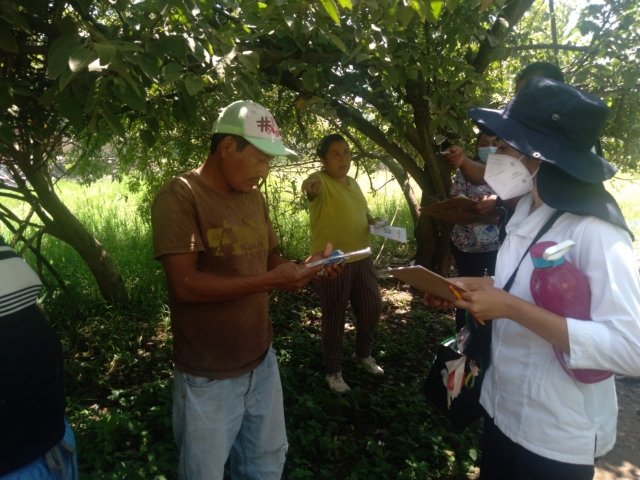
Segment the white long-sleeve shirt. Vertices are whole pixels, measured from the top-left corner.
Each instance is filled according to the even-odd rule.
[[[481,403],[503,433],[512,440],[534,453],[550,459],[573,464],[590,464],[613,448],[616,436],[617,406],[614,377],[595,384],[582,384],[569,377],[556,358],[551,343],[510,319],[495,319],[493,325],[491,363],[482,386]],[[551,240],[559,243],[570,238],[577,244],[565,257],[587,277],[591,290],[591,322],[567,318],[571,355],[565,355],[568,367],[599,369],[640,377],[640,280],[629,233],[596,217],[585,217],[564,213],[539,241]],[[529,215],[533,199],[531,193],[520,201],[506,229],[508,235],[498,254],[494,286],[504,286],[536,234],[555,210],[544,204]],[[510,293],[534,304],[529,286],[533,265],[528,254],[521,265]]]

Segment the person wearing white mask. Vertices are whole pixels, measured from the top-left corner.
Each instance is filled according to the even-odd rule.
[[[497,225],[481,223],[473,223],[464,225],[454,225],[451,234],[451,251],[454,257],[459,276],[481,277],[485,274],[493,275],[499,243],[499,231]],[[468,181],[460,169],[452,179],[451,197],[462,195],[477,201],[482,200],[495,195],[494,191],[486,184],[478,184]],[[497,140],[495,136],[490,136],[480,132],[476,138],[476,161],[486,163],[488,156],[496,152],[497,146]],[[456,331],[464,327],[466,323],[467,310],[456,309]]]
[[[613,176],[617,169],[592,151],[610,111],[600,98],[557,81],[541,77],[531,77],[503,110],[470,109],[470,115],[481,130],[495,132],[500,139],[496,154],[489,155],[485,180],[506,197],[523,195],[506,227],[507,237],[499,250],[494,278],[461,278],[454,281],[468,290],[454,304],[425,294],[424,303],[437,308],[466,308],[492,326],[491,361],[483,381],[480,402],[487,412],[484,423],[480,480],[574,480],[593,479],[595,459],[612,450],[616,437],[617,409],[614,377],[590,384],[580,383],[565,372],[554,353],[554,346],[562,351],[568,368],[604,370],[634,376],[640,375],[640,280],[632,249],[633,237],[614,198],[606,191],[603,182]],[[590,321],[564,317],[534,305],[529,282],[534,268],[527,251],[537,241],[563,242],[571,239],[576,245],[565,257],[585,275],[591,289]]]

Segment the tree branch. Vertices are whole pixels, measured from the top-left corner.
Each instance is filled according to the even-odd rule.
[[[492,54],[499,45],[501,45],[508,34],[519,21],[522,17],[530,8],[535,0],[514,0],[506,5],[503,11],[497,18],[488,34],[494,39],[494,47],[490,42],[488,37],[483,41],[479,50],[473,62],[472,66],[477,73],[483,73],[490,63]],[[507,26],[503,25],[506,20]]]

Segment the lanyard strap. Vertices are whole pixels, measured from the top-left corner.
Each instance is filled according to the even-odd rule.
[[[504,291],[509,292],[510,289],[515,280],[517,273],[522,262],[529,252],[532,246],[537,243],[540,238],[550,229],[558,218],[566,212],[560,210],[556,210],[553,214],[545,223],[538,233],[536,235],[524,253],[518,265],[506,284],[503,288]]]

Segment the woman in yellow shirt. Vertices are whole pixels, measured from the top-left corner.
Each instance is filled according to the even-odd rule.
[[[348,144],[340,134],[333,134],[323,138],[316,151],[323,165],[323,170],[310,175],[302,184],[302,190],[306,193],[309,205],[312,240],[311,251],[317,251],[316,245],[332,243],[335,248],[348,252],[370,247],[368,226],[380,220],[369,215],[365,198],[356,181],[347,174],[351,165],[351,158]],[[383,371],[371,356],[373,336],[381,312],[381,299],[376,273],[371,256],[349,258],[340,276],[331,280],[318,280],[317,285],[322,311],[322,336],[323,354],[327,372],[325,379],[332,390],[338,393],[347,393],[350,389],[342,377],[343,340],[346,308],[350,300],[357,322],[356,350],[352,356],[353,360],[362,364],[367,371],[374,375],[384,375]]]

